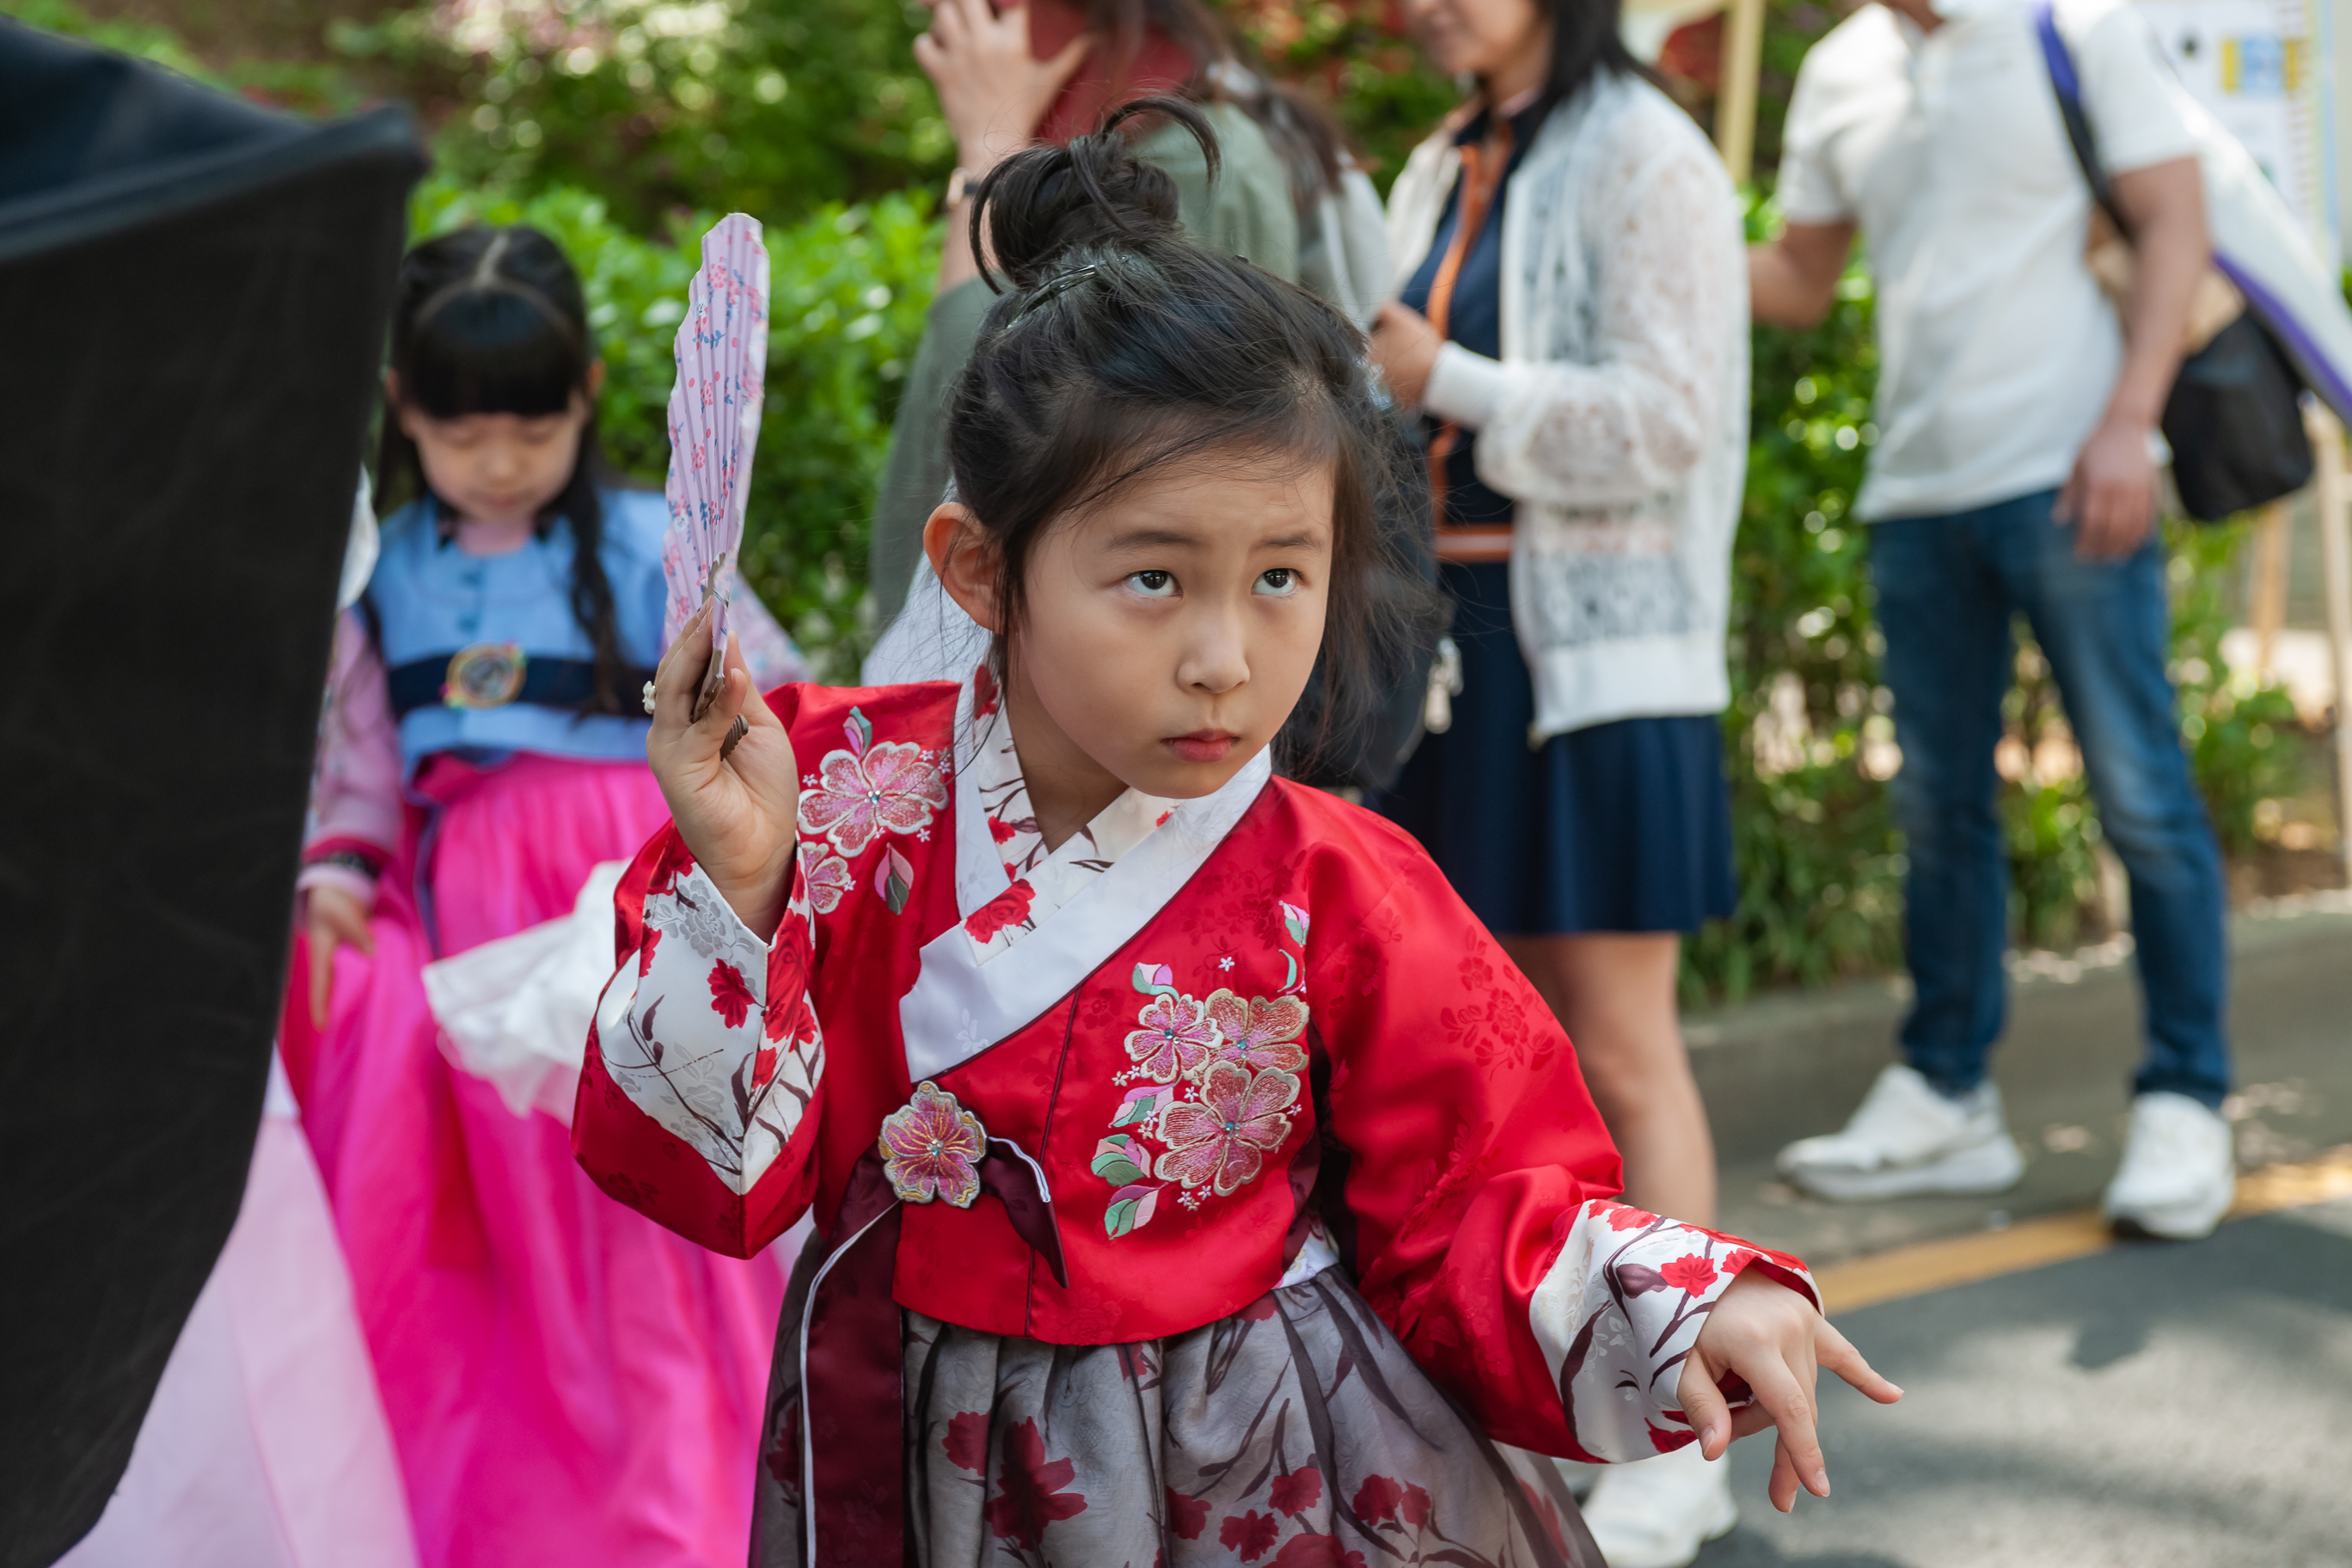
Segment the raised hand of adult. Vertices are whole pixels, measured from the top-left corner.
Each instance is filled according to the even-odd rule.
[[[946,120],[957,141],[960,164],[972,179],[1030,142],[1065,84],[1079,67],[1094,39],[1083,34],[1049,59],[1038,60],[1032,56],[1026,6],[1013,4],[998,13],[987,0],[935,0],[931,28],[914,41],[915,58],[934,84]]]
[[[311,888],[303,896],[303,919],[309,967],[310,1018],[315,1027],[323,1028],[327,1025],[334,955],[340,946],[350,945],[367,955],[375,951],[367,906],[359,897],[343,888],[329,884]]]
[[[2148,449],[2148,428],[2136,421],[2112,415],[2103,420],[2084,446],[2053,509],[2053,521],[2076,524],[2076,556],[2088,561],[2117,560],[2130,555],[2143,544],[2157,515],[2157,468]]]
[[[780,922],[796,852],[797,763],[788,734],[754,685],[737,643],[728,647],[722,688],[701,722],[688,719],[711,652],[709,605],[688,622],[661,660],[655,678],[655,708],[647,744],[648,760],[688,850],[745,924],[763,941],[772,937]],[[743,739],[722,757],[725,738],[740,714],[749,726]]]
[[[1678,1399],[1707,1459],[1719,1459],[1732,1440],[1769,1426],[1777,1427],[1777,1449],[1767,1493],[1780,1512],[1792,1510],[1799,1487],[1826,1499],[1831,1489],[1815,1427],[1817,1372],[1825,1366],[1875,1402],[1893,1405],[1903,1391],[1875,1373],[1859,1353],[1806,1299],[1753,1267],[1737,1278],[1717,1300],[1686,1361],[1678,1385]],[[1754,1403],[1735,1413],[1717,1384],[1736,1374],[1754,1394]]]

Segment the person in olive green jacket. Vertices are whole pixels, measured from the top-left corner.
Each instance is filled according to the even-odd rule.
[[[1224,28],[1198,0],[1037,0],[995,11],[988,0],[935,0],[932,29],[916,41],[916,58],[934,83],[958,149],[958,166],[949,184],[945,248],[935,298],[901,398],[873,520],[869,582],[878,626],[886,626],[902,609],[921,556],[921,527],[941,499],[949,478],[942,439],[945,399],[968,359],[992,294],[970,248],[968,193],[1003,158],[1038,140],[1061,140],[1091,127],[1108,108],[1152,93],[1176,93],[1200,103],[1218,138],[1222,168],[1213,182],[1202,146],[1172,123],[1144,133],[1137,153],[1174,179],[1184,228],[1212,248],[1244,258],[1329,300],[1364,325],[1388,287],[1383,216],[1369,181],[1348,159],[1335,129],[1318,112],[1269,85],[1242,64]]]

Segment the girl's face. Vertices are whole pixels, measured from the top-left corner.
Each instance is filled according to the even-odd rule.
[[[1300,698],[1321,645],[1333,543],[1333,476],[1328,464],[1302,468],[1287,458],[1213,453],[1153,472],[1092,509],[1050,523],[1029,552],[1022,620],[1012,639],[1007,696],[1024,773],[1100,777],[1158,797],[1193,798],[1214,793],[1272,740]],[[1002,629],[980,550],[954,551],[941,574],[953,594],[983,625]],[[965,512],[950,506],[935,514],[932,539],[947,542],[961,531],[938,527],[942,516]]]
[[[1535,0],[1403,0],[1406,17],[1433,64],[1447,75],[1470,75],[1483,81],[1513,75],[1542,59],[1551,47],[1549,21]]]
[[[396,377],[387,377],[387,395],[403,431],[415,446],[427,485],[465,521],[485,524],[530,524],[565,489],[577,464],[581,437],[591,408],[591,392],[577,394],[569,408],[551,415],[473,414],[442,420],[402,402]]]

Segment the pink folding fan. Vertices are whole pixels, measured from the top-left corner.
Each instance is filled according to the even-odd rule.
[[[691,716],[698,721],[706,715],[719,689],[728,638],[728,615],[744,525],[746,499],[761,411],[768,333],[769,264],[759,222],[739,212],[722,219],[702,237],[702,262],[690,285],[688,309],[674,342],[677,376],[667,410],[671,458],[666,490],[670,518],[664,556],[668,590],[664,641],[674,638],[701,604],[715,597],[711,659]]]

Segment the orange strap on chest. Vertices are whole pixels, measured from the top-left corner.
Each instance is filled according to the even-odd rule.
[[[1453,236],[1432,284],[1425,315],[1442,341],[1448,337],[1454,292],[1465,258],[1483,229],[1510,157],[1512,136],[1510,121],[1501,121],[1486,142],[1462,146],[1457,219]],[[1428,455],[1433,509],[1442,556],[1449,529],[1445,520],[1445,462],[1459,438],[1459,426],[1447,420],[1431,439]]]

